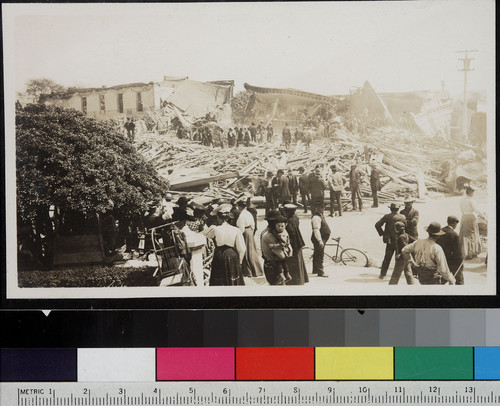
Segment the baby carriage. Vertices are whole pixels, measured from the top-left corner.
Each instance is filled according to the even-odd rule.
[[[184,234],[176,227],[174,222],[155,227],[150,229],[152,244],[158,264],[155,274],[159,273],[163,281],[161,285],[180,285],[189,286],[195,285],[194,278],[190,266],[190,252]]]

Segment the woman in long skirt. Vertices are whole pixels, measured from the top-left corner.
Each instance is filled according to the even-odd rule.
[[[306,245],[301,234],[299,226],[299,218],[295,213],[297,206],[291,203],[284,206],[285,212],[285,216],[287,219],[286,229],[289,235],[293,252],[292,256],[286,259],[287,267],[292,279],[287,282],[287,285],[303,285],[309,281],[305,264],[303,257],[302,248]]]
[[[263,272],[256,246],[254,234],[256,227],[255,218],[250,212],[247,207],[247,198],[243,196],[235,201],[240,213],[236,225],[240,230],[243,235],[246,247],[246,250],[242,265],[242,272],[245,277],[255,277],[262,276]]]
[[[464,258],[469,259],[477,257],[482,251],[482,244],[481,242],[476,214],[482,215],[481,211],[477,208],[473,199],[474,189],[468,185],[466,188],[466,195],[463,200],[460,201],[460,208],[462,212],[462,216],[459,236]]]
[[[245,285],[243,277],[241,264],[243,260],[245,252],[245,244],[243,236],[238,228],[230,225],[229,222],[231,205],[221,205],[212,213],[217,215],[219,225],[211,228],[207,234],[207,238],[213,238],[216,246],[212,263],[212,269],[209,282],[209,286],[224,286]]]

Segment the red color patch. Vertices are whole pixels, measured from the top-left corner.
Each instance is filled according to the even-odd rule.
[[[271,347],[267,348],[236,348],[236,380],[314,380],[314,348],[278,348]]]

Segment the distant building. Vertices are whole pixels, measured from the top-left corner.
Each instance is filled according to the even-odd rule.
[[[44,95],[41,101],[49,105],[55,105],[80,111],[93,118],[100,120],[127,117],[141,117],[147,109],[157,109],[169,103],[174,104],[180,111],[198,118],[204,115],[214,108],[219,107],[229,102],[233,95],[234,81],[201,82],[193,81],[186,77],[171,77],[165,76],[163,81],[157,82],[124,84],[110,87],[103,86],[99,88],[71,88],[62,93]]]

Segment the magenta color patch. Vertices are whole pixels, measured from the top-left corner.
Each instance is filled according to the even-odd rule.
[[[196,380],[202,381],[207,380],[235,380],[235,348],[157,348],[157,381]]]

